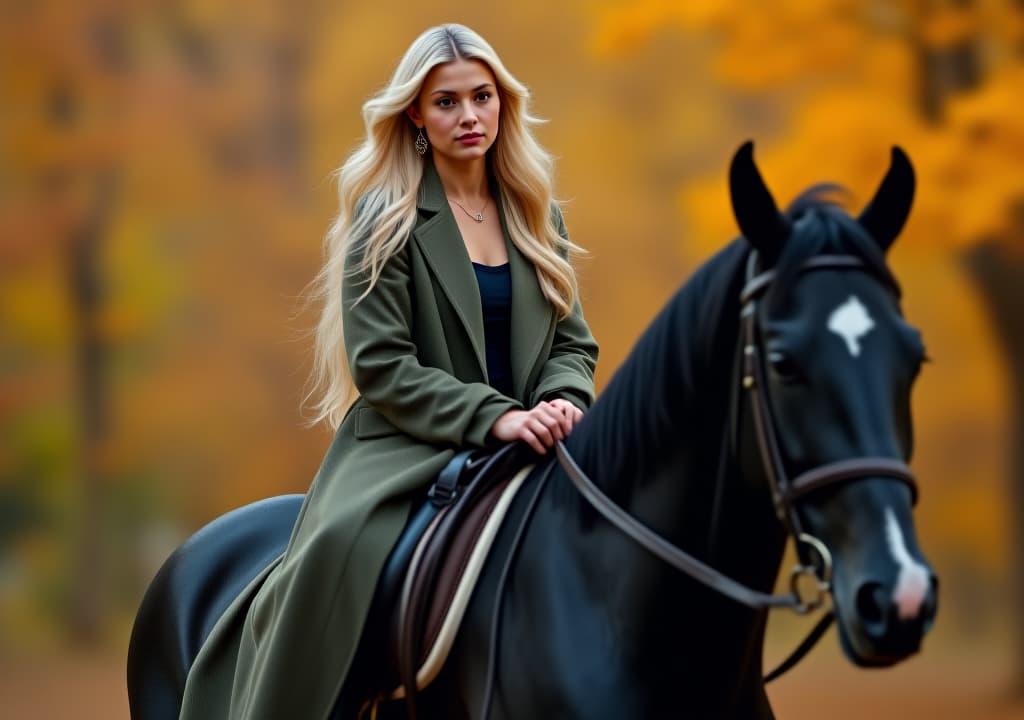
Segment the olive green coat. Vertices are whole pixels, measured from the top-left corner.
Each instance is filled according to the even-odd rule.
[[[531,407],[544,398],[563,397],[586,409],[592,400],[597,347],[578,307],[561,322],[541,292],[534,267],[510,241],[503,222],[512,280],[511,343],[514,398],[505,397],[486,384],[484,327],[477,279],[436,171],[428,161],[419,193],[417,224],[403,250],[389,260],[372,292],[345,314],[345,339],[352,376],[361,395],[343,420],[306,497],[286,552],[250,585],[223,616],[204,645],[187,678],[182,719],[279,718],[321,719],[327,716],[351,662],[379,573],[407,518],[411,503],[460,447],[485,445],[493,422],[508,409]],[[347,308],[366,286],[346,280],[345,303]]]

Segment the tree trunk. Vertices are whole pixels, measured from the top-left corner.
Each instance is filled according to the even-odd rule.
[[[73,533],[73,570],[70,594],[69,632],[75,641],[85,644],[94,643],[100,636],[105,615],[103,552],[104,461],[109,422],[107,363],[108,350],[100,324],[103,301],[103,283],[101,267],[101,249],[113,193],[113,173],[108,171],[98,176],[96,194],[89,216],[71,239],[69,271],[75,338],[75,361],[78,391],[79,443],[79,494]]]
[[[1017,311],[1024,306],[1024,255],[1009,248],[1024,247],[1024,197],[1015,206],[1016,224],[1009,237],[982,239],[964,254],[964,261],[986,306],[1008,368],[1007,390],[1011,415],[1009,476],[1006,480],[1010,530],[1010,580],[1013,598],[1012,608],[1024,608],[1024,379],[1024,316]],[[914,31],[910,32],[910,41],[918,59],[918,111],[925,120],[934,125],[943,124],[947,102],[959,95],[978,88],[986,81],[983,39],[973,29],[954,41],[933,47]],[[1011,689],[1016,696],[1024,697],[1024,619],[1013,613],[1012,643],[1014,661]],[[921,5],[919,11],[927,14],[938,11],[936,6]],[[977,6],[976,0],[960,0],[961,7],[972,8]],[[1024,52],[1024,39],[1018,39],[1015,51]],[[1024,0],[1017,0],[1018,8],[1024,8]]]
[[[1010,570],[1013,598],[1011,608],[1024,608],[1024,411],[1024,316],[1020,311],[1024,306],[1024,255],[1009,249],[1010,245],[1003,239],[986,241],[973,246],[965,255],[966,265],[989,312],[1008,371],[1008,394],[1011,408],[1010,459],[1010,478],[1007,484],[1010,537]],[[1024,698],[1024,623],[1016,615],[1012,638],[1014,658],[1012,689],[1015,695]],[[1013,234],[1018,242],[1024,242],[1024,217]],[[1019,204],[1024,216],[1024,200]]]

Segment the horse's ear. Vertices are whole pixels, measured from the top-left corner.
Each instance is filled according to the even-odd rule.
[[[913,201],[915,189],[915,174],[910,160],[901,148],[893,146],[890,168],[871,201],[859,216],[858,221],[878,243],[883,251],[887,251],[901,231],[909,214]]]
[[[733,211],[741,233],[760,254],[766,265],[774,264],[791,229],[788,221],[778,210],[775,201],[760,175],[753,158],[753,141],[748,141],[739,148],[733,157],[730,169],[730,191]]]

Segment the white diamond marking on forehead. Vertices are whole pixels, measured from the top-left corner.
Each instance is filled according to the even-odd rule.
[[[851,295],[848,300],[831,313],[828,320],[828,329],[837,334],[844,340],[852,356],[857,357],[861,350],[860,339],[876,326],[868,313],[867,309],[856,296]]]

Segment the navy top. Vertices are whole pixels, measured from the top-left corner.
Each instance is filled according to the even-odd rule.
[[[512,378],[510,341],[511,325],[511,277],[509,264],[490,266],[472,262],[479,288],[482,304],[485,338],[487,372],[490,386],[507,396],[512,397]]]

